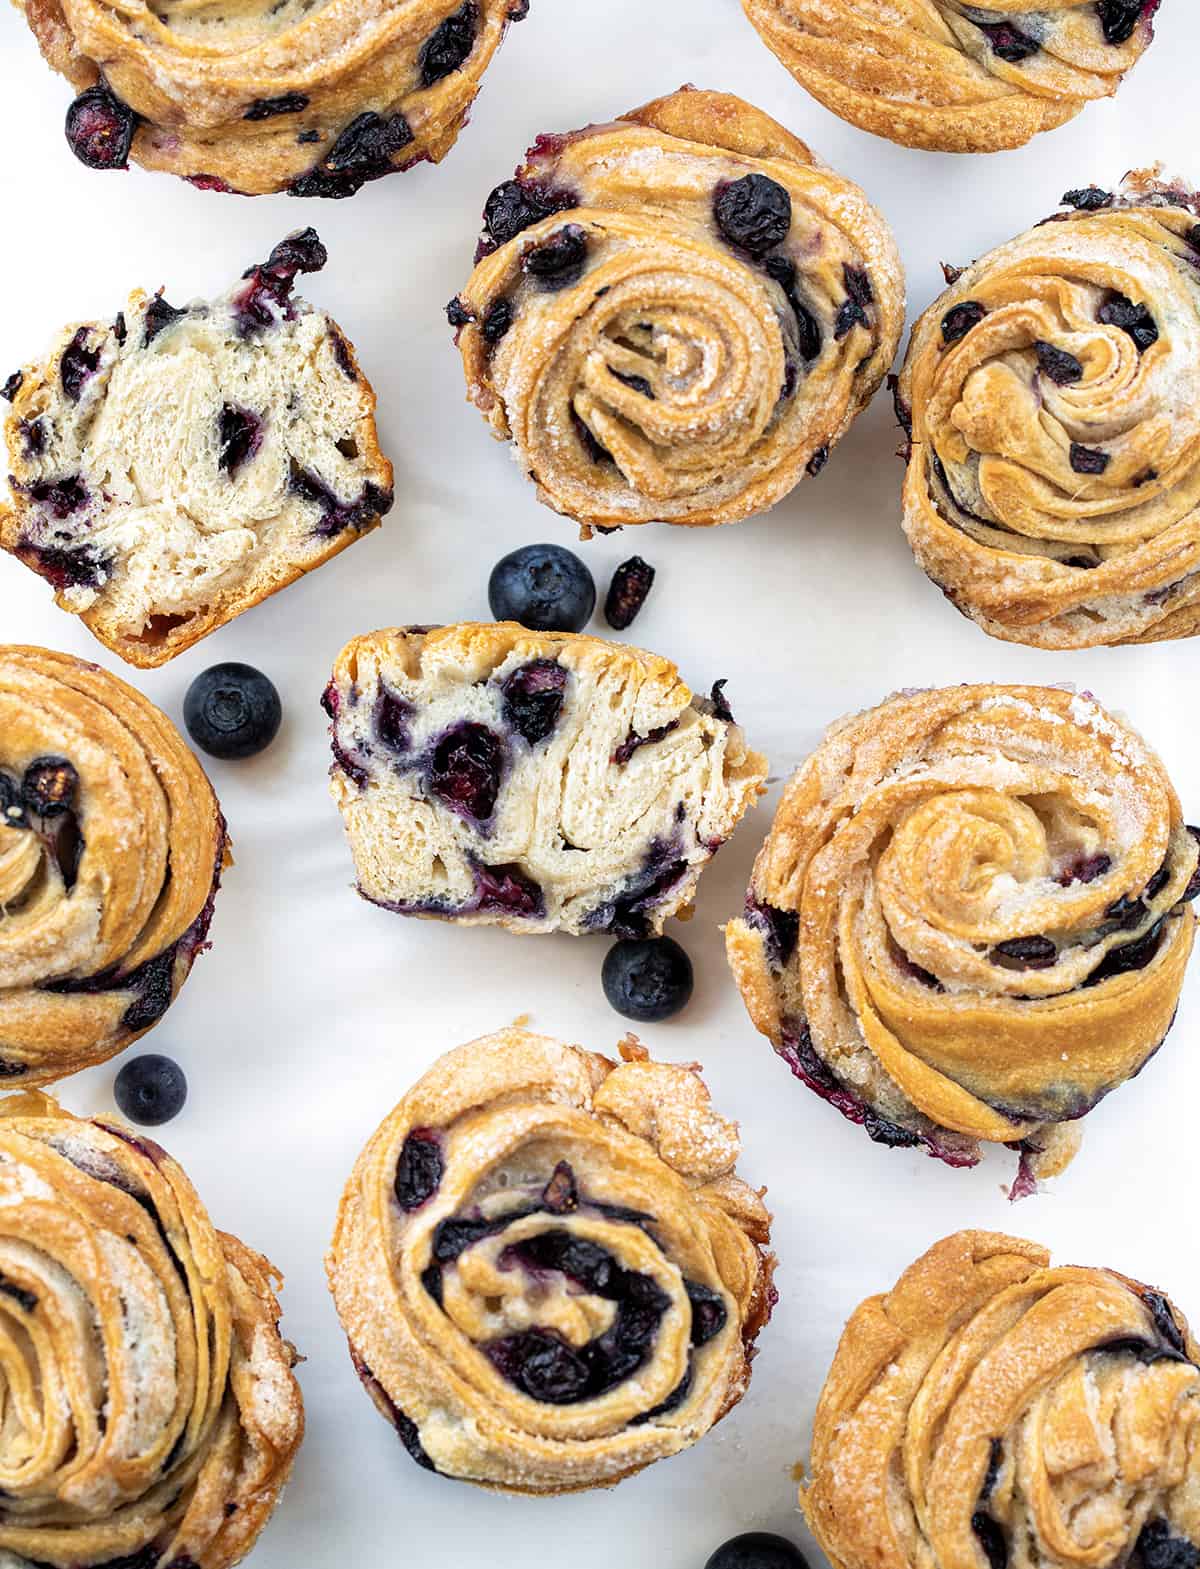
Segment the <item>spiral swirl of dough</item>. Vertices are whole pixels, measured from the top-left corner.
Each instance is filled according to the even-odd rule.
[[[861,1303],[845,1330],[816,1412],[809,1478],[800,1498],[809,1524],[835,1569],[1036,1569],[1111,1569],[1132,1562],[1154,1569],[1195,1563],[1200,1540],[1200,1351],[1183,1316],[1162,1293],[1104,1268],[1053,1266],[1045,1248],[1001,1234],[968,1231],[940,1241],[905,1271],[891,1291]]]
[[[736,1176],[737,1127],[717,1115],[695,1070],[653,1062],[629,1039],[623,1064],[513,1027],[455,1050],[440,1059],[381,1125],[362,1153],[346,1189],[327,1265],[334,1298],[360,1377],[416,1461],[445,1475],[510,1492],[546,1494],[610,1484],[695,1442],[740,1399],[748,1383],[752,1342],[771,1310],[769,1219],[759,1194]]]
[[[1016,9],[1006,0],[967,4],[962,0],[743,0],[744,11],[763,39],[798,82],[831,111],[860,128],[910,147],[953,152],[989,152],[1021,146],[1037,133],[1071,121],[1090,101],[1112,95],[1153,39],[1153,17],[1161,0],[1050,0]]]
[[[1078,1143],[1078,1119],[1148,1062],[1171,1026],[1195,930],[1188,902],[1199,891],[1197,832],[1186,827],[1162,763],[1137,735],[1091,699],[1051,687],[962,686],[900,695],[835,725],[789,783],[755,867],[744,916],[727,927],[727,952],[752,1019],[801,1079],[882,1144],[924,1146],[955,1165],[974,1164],[980,1140],[1019,1146],[1023,1160],[1018,1196],[1037,1175],[1052,1175],[1070,1160]]]
[[[525,15],[529,0],[215,0],[156,0],[154,7],[111,0],[20,0],[46,60],[78,89],[91,92],[100,82],[134,118],[130,156],[146,168],[178,174],[205,188],[259,194],[286,190],[301,196],[348,197],[366,181],[425,160],[437,162],[452,148],[509,22]]]
[[[303,1432],[302,1400],[291,1370],[296,1355],[278,1332],[277,1276],[269,1263],[234,1237],[216,1231],[184,1172],[159,1146],[114,1124],[74,1118],[46,1096],[29,1092],[0,1105],[0,1388],[5,1418],[0,1434],[0,1560],[65,1569],[104,1562],[144,1569],[226,1569],[247,1553],[275,1507]]]
[[[685,89],[608,125],[539,140],[515,178],[489,200],[485,255],[451,307],[471,397],[538,487],[539,500],[590,529],[648,522],[714,526],[764,511],[820,466],[878,386],[895,351],[903,315],[903,278],[893,241],[881,216],[854,185],[818,165],[806,146],[758,110],[728,95]]]
[[[1000,247],[964,271],[916,323],[896,392],[899,413],[912,429],[904,493],[904,527],[920,565],[960,610],[993,636],[1052,649],[1188,637],[1200,629],[1200,421],[1192,391],[1200,375],[1200,226],[1196,198],[1146,175],[1127,180],[1122,196],[1091,189],[1068,193],[1080,206]]]
[[[205,940],[228,843],[224,821],[205,773],[170,721],[140,693],[95,665],[38,647],[0,647],[0,1078],[20,1088],[45,1083],[109,1058],[158,1022],[183,983]]]

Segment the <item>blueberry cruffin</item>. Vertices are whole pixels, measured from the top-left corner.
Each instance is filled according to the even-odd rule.
[[[824,465],[830,450],[875,392],[895,353],[903,318],[903,276],[890,230],[856,185],[818,164],[806,145],[760,111],[731,95],[684,89],[609,124],[538,139],[514,177],[488,198],[476,269],[447,309],[462,353],[469,396],[533,481],[543,502],[589,529],[652,521],[713,526],[763,511]]]
[[[181,175],[202,189],[254,194],[285,191],[295,196],[348,197],[369,181],[426,160],[439,162],[454,144],[508,23],[526,14],[528,0],[268,0],[157,0],[152,10],[108,0],[18,0],[46,60],[79,91],[66,116],[66,140],[78,159],[93,169],[126,168],[129,158],[146,168]]]
[[[1111,96],[1151,42],[1160,0],[1047,0],[1029,5],[996,0],[970,5],[960,0],[742,0],[745,12],[769,47],[802,86],[834,113],[861,128],[907,146],[949,152],[989,152],[1022,146],[1036,134],[1071,121],[1090,101]]]
[[[940,1241],[908,1268],[889,1292],[864,1300],[846,1326],[816,1412],[809,1475],[800,1500],[809,1525],[834,1569],[941,1569],[972,1565],[1017,1569],[1185,1569],[1200,1559],[1200,1350],[1181,1312],[1159,1291],[1106,1268],[1052,1265],[1043,1246],[1000,1234],[967,1230]]]
[[[1004,1143],[1021,1153],[1014,1198],[1068,1165],[1080,1142],[1080,1118],[1151,1059],[1172,1023],[1194,934],[1199,830],[1187,828],[1161,762],[1136,733],[1093,701],[1056,688],[982,685],[901,694],[835,724],[787,786],[753,873],[743,917],[727,926],[728,957],[752,1020],[803,1083],[883,1145],[921,1146],[956,1167],[977,1162],[980,1142]]]
[[[755,1340],[774,1304],[768,1210],[735,1170],[740,1144],[737,1127],[717,1114],[696,1068],[653,1062],[631,1036],[621,1044],[622,1062],[511,1027],[442,1056],[382,1123],[358,1159],[343,1197],[326,1269],[359,1378],[413,1460],[430,1471],[511,1493],[555,1494],[612,1484],[700,1439],[746,1393]]]
[[[136,667],[159,666],[219,626],[322,563],[377,525],[392,503],[392,469],[377,447],[373,395],[347,341],[330,318],[292,294],[297,274],[320,270],[326,250],[310,228],[289,236],[220,299],[179,308],[136,290],[112,322],[68,325],[44,362],[27,364],[9,377],[2,391],[12,404],[5,428],[12,499],[0,502],[0,544],[52,583],[60,607],[78,614],[104,644]]]
[[[43,648],[0,647],[0,1078],[8,1088],[47,1083],[112,1056],[156,1024],[174,999],[206,941],[220,874],[228,853],[225,823],[206,775],[169,720],[142,695],[98,667]]]
[[[625,645],[577,634],[529,631],[511,622],[381,631],[354,639],[342,650],[323,701],[332,723],[331,791],[342,813],[363,897],[399,913],[502,926],[519,933],[604,933],[628,938],[659,934],[667,917],[689,909],[701,871],[761,792],[766,760],[747,748],[718,684],[711,699],[695,699],[668,659]]]
[[[0,1101],[0,1380],[6,1416],[0,1434],[0,1561],[14,1569],[229,1569],[251,1549],[279,1500],[304,1429],[302,1398],[291,1370],[297,1355],[279,1333],[278,1275],[268,1261],[231,1235],[217,1231],[183,1171],[162,1148],[112,1122],[76,1119],[44,1095],[33,1092]]]
[[[1046,648],[1074,648],[1192,636],[1200,629],[1200,421],[1194,393],[1200,373],[1200,198],[1150,172],[1130,177],[1116,194],[1090,186],[1067,193],[1064,211],[969,266],[916,323],[897,388],[897,408],[911,435],[904,491],[904,527],[920,565],[963,613],[993,636]]]

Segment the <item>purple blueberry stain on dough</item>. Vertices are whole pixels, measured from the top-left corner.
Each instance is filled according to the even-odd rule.
[[[368,481],[358,496],[350,501],[342,501],[327,483],[315,474],[293,463],[289,486],[292,493],[321,510],[321,516],[313,531],[318,537],[332,538],[348,530],[361,530],[385,515],[393,506],[394,494]]]
[[[1039,41],[1010,23],[994,23],[975,22],[985,36],[992,53],[1007,63],[1019,63],[1039,52],[1041,48]]]

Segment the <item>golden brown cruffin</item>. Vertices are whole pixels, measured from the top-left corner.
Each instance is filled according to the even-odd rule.
[[[800,1493],[804,1516],[835,1569],[1113,1569],[1131,1563],[1146,1569],[1189,1569],[1200,1545],[1200,1350],[1183,1316],[1162,1293],[1105,1268],[1051,1266],[1049,1252],[1036,1244],[995,1233],[966,1230],[934,1244],[887,1293],[862,1302],[843,1334],[816,1412],[808,1480]]]
[[[278,1275],[268,1261],[231,1235],[217,1231],[183,1171],[159,1145],[112,1122],[76,1118],[43,1094],[27,1093],[0,1101],[0,1378],[5,1418],[0,1434],[0,1561],[64,1569],[101,1564],[136,1569],[228,1569],[250,1550],[278,1503],[303,1433],[303,1406],[292,1368],[297,1354],[279,1334]]]
[[[961,273],[915,325],[896,392],[898,412],[911,434],[904,491],[904,527],[919,564],[963,613],[993,636],[1046,648],[1075,648],[1192,636],[1200,629],[1200,424],[1192,391],[1200,374],[1200,210],[1196,196],[1149,173],[1129,177],[1116,195],[1093,187],[1067,193],[1071,208],[988,254]]]
[[[759,1193],[737,1177],[738,1128],[715,1113],[696,1067],[653,1062],[632,1036],[621,1043],[622,1063],[512,1026],[442,1056],[382,1123],[360,1156],[343,1197],[326,1269],[359,1377],[418,1465],[509,1494],[555,1494],[609,1485],[696,1442],[740,1400],[749,1383],[753,1343],[774,1305],[768,1215]]]
[[[47,61],[81,93],[66,114],[67,144],[89,168],[125,168],[130,157],[143,167],[182,176],[203,189],[252,194],[286,191],[296,196],[347,197],[368,181],[423,161],[439,162],[454,144],[508,23],[526,15],[529,0],[282,0],[162,0],[151,9],[110,0],[17,0]]]
[[[230,860],[224,817],[202,768],[167,717],[139,693],[98,666],[41,647],[0,646],[0,1080],[23,1087],[46,1083],[110,1058],[157,1023],[178,993],[206,939],[222,868]]]
[[[469,396],[538,488],[539,500],[590,530],[653,521],[701,526],[732,522],[765,510],[825,464],[831,449],[872,396],[895,355],[904,312],[903,273],[888,225],[855,185],[818,164],[806,145],[764,114],[732,95],[685,88],[610,123],[536,141],[516,175],[491,193],[475,271],[448,309],[463,359]]]
[[[755,866],[743,916],[726,927],[728,957],[752,1020],[802,1082],[883,1145],[921,1146],[956,1167],[976,1163],[981,1141],[1013,1146],[1022,1156],[1013,1198],[1067,1166],[1080,1142],[1079,1120],[1109,1092],[1139,1072],[1163,1041],[1175,1014],[1196,923],[1187,903],[1200,891],[1196,829],[1187,828],[1161,761],[1131,728],[1086,695],[1037,686],[965,686],[902,693],[833,725],[787,786]]]
[[[1014,10],[1010,0],[984,0],[970,6],[961,0],[742,0],[744,11],[767,44],[798,82],[831,111],[862,129],[910,147],[948,152],[990,152],[1022,146],[1036,134],[1072,120],[1090,101],[1115,94],[1123,78],[1152,41],[1158,0],[1051,0]]]

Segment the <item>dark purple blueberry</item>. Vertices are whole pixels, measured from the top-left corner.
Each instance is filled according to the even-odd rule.
[[[1083,366],[1075,356],[1043,340],[1038,340],[1034,345],[1039,366],[1042,372],[1058,385],[1066,385],[1080,380],[1083,375]]]
[[[1088,187],[1069,190],[1062,197],[1062,204],[1083,211],[1094,211],[1109,207],[1113,201],[1113,193],[1094,185]]]
[[[786,1539],[772,1533],[752,1532],[740,1535],[724,1543],[710,1557],[704,1569],[808,1569],[807,1561],[798,1549]]]
[[[277,735],[282,717],[281,701],[274,683],[261,671],[242,663],[228,662],[212,666],[193,679],[184,699],[183,716],[189,734],[194,743],[209,755],[226,760],[250,757],[264,750]]]
[[[70,587],[97,587],[112,564],[98,556],[86,546],[74,549],[37,546],[22,542],[18,547],[18,555],[60,592]]]
[[[397,113],[386,119],[374,111],[366,111],[358,116],[343,130],[326,156],[314,169],[296,179],[288,189],[293,196],[338,199],[354,195],[363,184],[392,172],[395,167],[394,157],[413,141],[412,129],[404,115]]]
[[[21,799],[30,813],[41,818],[52,818],[71,811],[74,806],[79,784],[79,776],[73,765],[62,757],[49,756],[36,758],[26,769],[21,784]]]
[[[799,930],[799,911],[785,910],[750,896],[746,899],[745,916],[748,925],[764,933],[767,960],[774,969],[779,970],[786,966],[796,949]]]
[[[477,862],[474,868],[475,887],[474,908],[483,911],[492,910],[519,917],[540,918],[546,909],[541,888],[515,864],[488,866]]]
[[[815,316],[800,299],[796,286],[797,272],[795,264],[786,256],[768,256],[763,263],[763,269],[769,277],[779,285],[786,297],[796,319],[797,329],[797,347],[804,361],[811,361],[819,355],[821,347],[821,332]]]
[[[1146,910],[1138,894],[1124,894],[1105,909],[1106,922],[1114,923],[1119,929],[1129,929],[1140,925],[1146,914]]]
[[[282,115],[298,113],[308,106],[309,100],[306,95],[296,92],[290,92],[274,97],[257,99],[244,113],[243,119],[249,121],[260,121]]]
[[[854,292],[850,292],[839,308],[835,319],[834,338],[838,341],[845,337],[855,325],[868,326],[869,322],[863,303],[856,297]],[[843,268],[849,285],[849,276],[853,269]]]
[[[78,330],[62,354],[60,361],[60,377],[64,396],[73,403],[78,403],[85,382],[97,371],[100,359],[100,350],[87,348],[90,330],[86,325]]]
[[[444,1174],[445,1164],[441,1146],[436,1133],[429,1129],[421,1128],[410,1133],[405,1140],[397,1164],[394,1181],[394,1190],[397,1201],[402,1209],[409,1212],[417,1210],[427,1202],[439,1188]]]
[[[394,752],[406,753],[411,746],[410,722],[414,713],[413,705],[396,694],[381,688],[375,711],[375,729],[382,742]]]
[[[1112,948],[1084,983],[1088,987],[1098,984],[1112,976],[1139,970],[1147,966],[1156,955],[1165,933],[1165,919],[1160,919],[1141,936],[1128,943]]]
[[[1200,1548],[1180,1537],[1173,1535],[1167,1520],[1157,1518],[1147,1522],[1140,1533],[1135,1550],[1135,1562],[1140,1561],[1141,1569],[1200,1569]]]
[[[1187,1357],[1187,1346],[1169,1300],[1161,1293],[1144,1287],[1139,1293],[1152,1318],[1158,1334],[1167,1347],[1177,1355]]]
[[[1041,47],[1038,41],[1009,23],[990,24],[976,22],[979,29],[987,38],[991,51],[999,58],[1009,63],[1018,63],[1039,52]]]
[[[301,132],[297,135],[296,140],[299,145],[310,145],[318,143],[322,140],[321,132],[315,128],[310,128]]]
[[[22,828],[27,826],[28,821],[22,801],[21,785],[15,778],[6,772],[0,771],[0,826],[15,828]]]
[[[1038,935],[1010,939],[997,944],[990,950],[989,957],[992,962],[1004,968],[1017,970],[1049,968],[1056,963],[1058,955],[1056,943],[1044,936]]]
[[[570,412],[571,421],[577,437],[592,463],[613,462],[612,455],[600,442],[589,427],[581,418],[573,406]]]
[[[137,118],[136,114],[108,88],[107,84],[101,82],[77,96],[67,111],[65,129],[67,141],[76,158],[93,170],[126,169]]]
[[[946,990],[936,975],[918,964],[893,939],[889,938],[889,954],[900,971],[929,989],[940,993]]]
[[[362,530],[389,512],[394,502],[393,491],[381,489],[372,482],[367,482],[359,496],[351,501],[342,501],[325,481],[311,471],[293,465],[288,488],[304,500],[321,508],[322,514],[313,531],[320,537],[332,538],[348,530]]]
[[[656,838],[651,844],[640,870],[629,877],[620,893],[591,910],[585,920],[587,931],[607,932],[620,939],[643,940],[649,937],[648,912],[660,904],[688,873],[689,864],[680,854],[678,843]]]
[[[635,555],[619,565],[614,572],[605,602],[604,613],[609,625],[616,630],[626,630],[634,621],[642,608],[655,579],[655,569],[639,556]]]
[[[482,1239],[494,1234],[514,1217],[510,1216],[503,1220],[497,1221],[455,1218],[440,1222],[435,1231],[432,1248],[434,1261],[442,1265],[452,1263],[467,1249]]]
[[[982,1509],[972,1514],[971,1523],[972,1529],[988,1562],[989,1569],[1006,1569],[1009,1561],[1008,1543],[1003,1527],[989,1514]]]
[[[643,746],[656,743],[679,728],[679,720],[671,720],[661,726],[655,727],[644,734],[631,730],[626,737],[615,749],[609,760],[616,766],[625,766],[637,751]]]
[[[1096,9],[1100,19],[1106,44],[1115,45],[1123,44],[1131,37],[1140,19],[1145,15],[1153,15],[1159,0],[1097,0]]]
[[[163,297],[160,290],[148,302],[145,313],[144,324],[143,347],[149,345],[166,327],[187,314],[186,308],[178,309],[171,306]]]
[[[495,246],[503,245],[529,227],[565,207],[576,205],[562,193],[548,193],[531,184],[513,179],[502,183],[493,189],[486,201],[483,216],[485,229]]]
[[[1089,883],[1103,876],[1111,869],[1112,861],[1108,854],[1100,853],[1095,855],[1078,858],[1063,868],[1057,875],[1057,880],[1061,886],[1067,887],[1076,882]]]
[[[486,821],[492,815],[499,791],[504,758],[503,744],[493,731],[479,723],[463,722],[447,732],[434,747],[428,767],[427,777],[429,790],[448,808],[478,822]]]
[[[564,1230],[552,1230],[529,1237],[506,1250],[507,1262],[515,1262],[534,1272],[560,1272],[584,1291],[610,1299],[616,1299],[621,1295],[625,1279],[611,1254],[603,1247]]]
[[[553,1173],[542,1192],[541,1201],[544,1207],[552,1213],[561,1215],[575,1211],[579,1202],[577,1186],[572,1168],[566,1161],[559,1161],[556,1165]]]
[[[483,1348],[502,1375],[536,1401],[551,1404],[570,1404],[583,1397],[589,1381],[589,1366],[570,1346],[548,1331],[533,1329],[487,1344]]]
[[[19,370],[11,374],[0,387],[0,396],[10,403],[15,401],[23,383],[23,373]]]
[[[44,453],[47,441],[47,426],[44,419],[39,418],[32,421],[20,421],[19,428],[23,441],[25,456],[36,457]]]
[[[174,1060],[159,1054],[145,1054],[127,1061],[116,1077],[113,1094],[118,1107],[124,1116],[141,1125],[156,1126],[171,1120],[182,1110],[187,1098],[188,1084],[183,1070]]]
[[[977,301],[964,301],[952,307],[943,317],[941,327],[943,343],[949,345],[959,341],[981,321],[987,313],[985,307]]]
[[[1073,441],[1070,446],[1069,459],[1072,470],[1078,474],[1091,476],[1104,474],[1110,462],[1109,455],[1097,449],[1089,448]]]
[[[709,697],[714,717],[725,723],[736,723],[733,712],[723,691],[729,682],[727,677],[714,682]]]
[[[445,19],[420,48],[418,59],[422,85],[428,87],[461,68],[473,50],[478,24],[478,7],[474,0],[466,0],[459,10]]]
[[[724,1300],[720,1293],[701,1283],[693,1281],[685,1281],[685,1288],[692,1309],[691,1342],[696,1348],[705,1345],[725,1327],[728,1315]]]
[[[502,558],[493,569],[488,582],[488,600],[494,619],[516,621],[530,630],[580,632],[589,620],[595,607],[596,589],[590,570],[578,556],[560,545],[547,543],[524,546]]]
[[[1198,866],[1180,897],[1182,901],[1193,901],[1200,893],[1200,864]],[[1200,847],[1200,829],[1189,824],[1186,831]]]
[[[219,417],[219,467],[233,478],[244,463],[255,456],[261,447],[263,435],[263,422],[259,416],[235,405],[225,404]]]
[[[786,239],[791,226],[792,202],[787,189],[765,175],[756,172],[717,186],[713,198],[713,215],[718,228],[729,243],[759,259]]]
[[[275,324],[278,313],[291,320],[294,314],[291,297],[297,274],[319,272],[328,260],[326,248],[311,225],[286,237],[274,247],[266,262],[253,266],[244,275],[244,285],[233,297],[233,310],[240,337],[249,338]]]
[[[1097,318],[1101,323],[1117,327],[1131,337],[1140,354],[1158,340],[1159,333],[1156,322],[1145,304],[1136,304],[1124,295],[1116,293],[1098,309]]]
[[[36,1309],[39,1299],[35,1293],[0,1275],[0,1292],[14,1301],[27,1313],[31,1313]]]
[[[680,1012],[691,998],[693,987],[693,968],[687,953],[671,937],[619,941],[607,952],[602,969],[602,984],[609,1003],[621,1015],[639,1022],[660,1022]]]
[[[123,311],[119,311],[114,319],[113,328],[114,335],[120,345],[124,345],[127,335],[127,328],[126,319]]]
[[[474,319],[473,314],[462,302],[461,296],[455,295],[448,303],[444,309],[449,323],[456,331],[464,326]]]
[[[823,446],[816,449],[806,465],[806,473],[811,477],[815,477],[820,474],[826,465],[830,454],[828,446]]]
[[[522,270],[546,289],[560,289],[575,283],[582,273],[588,250],[588,238],[584,229],[577,224],[566,224],[540,243],[523,254],[521,264]]]
[[[649,381],[644,376],[613,371],[612,374],[616,380],[629,387],[640,395],[654,402],[655,394]]]
[[[502,298],[493,302],[488,308],[483,319],[481,330],[485,341],[490,345],[494,345],[504,337],[511,327],[514,319],[514,308],[510,300]]]
[[[532,746],[543,740],[555,729],[561,711],[568,673],[565,667],[550,659],[538,659],[517,668],[506,679],[502,688],[502,718]]]

